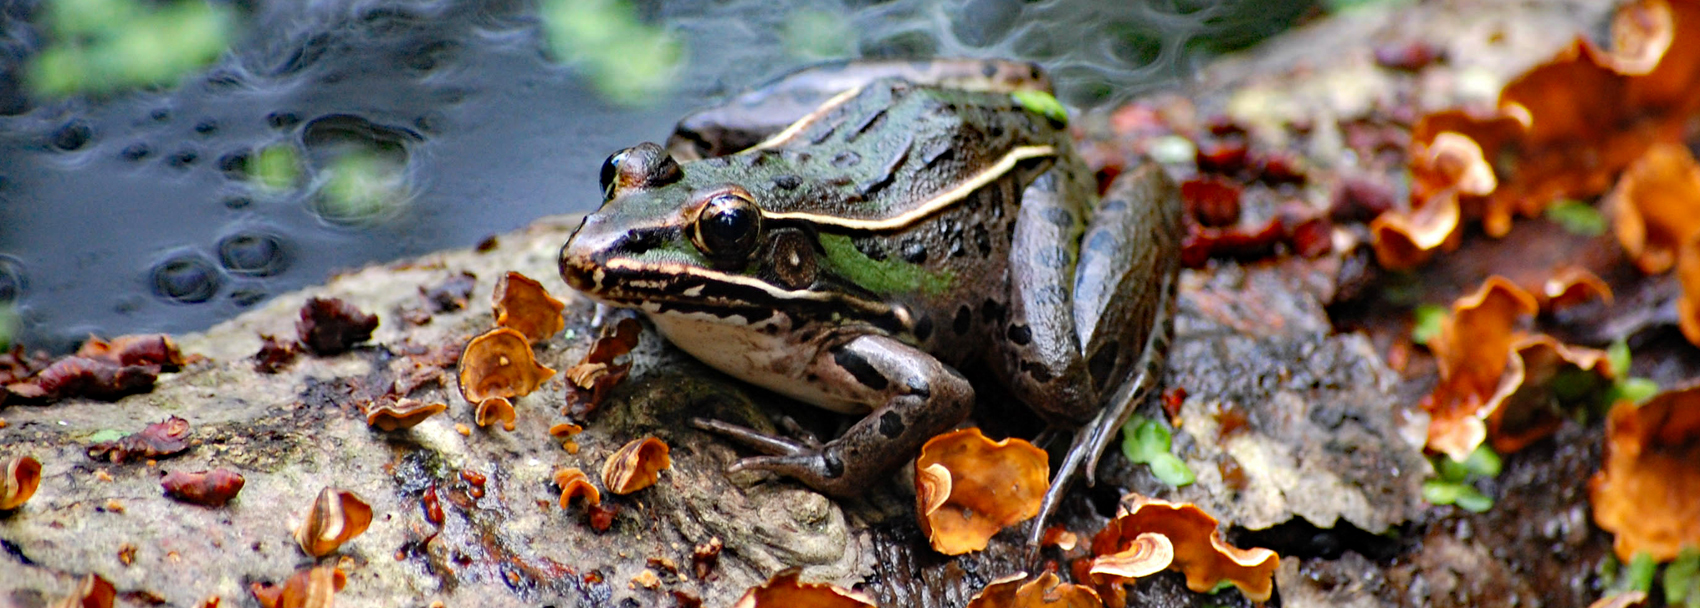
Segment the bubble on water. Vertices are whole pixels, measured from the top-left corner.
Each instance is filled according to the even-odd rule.
[[[241,232],[222,238],[218,244],[218,253],[220,262],[226,270],[235,275],[261,277],[274,275],[283,271],[288,265],[288,257],[281,239],[274,235],[257,232]]]
[[[52,145],[59,150],[68,151],[78,150],[87,144],[93,135],[92,128],[85,122],[81,120],[72,120],[54,131],[50,138]]]
[[[313,181],[316,190],[308,199],[309,208],[314,214],[327,222],[346,225],[372,225],[397,217],[413,195],[408,168],[410,158],[408,146],[423,139],[419,134],[409,129],[380,125],[358,116],[340,114],[316,118],[304,127],[302,139],[308,151],[307,155],[316,172]]]
[[[165,299],[180,303],[203,303],[214,297],[222,286],[223,278],[216,265],[199,254],[185,252],[172,257],[155,266],[151,273],[151,281],[155,294]]]

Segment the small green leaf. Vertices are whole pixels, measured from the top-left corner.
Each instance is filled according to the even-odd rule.
[[[118,440],[126,436],[126,433],[115,429],[101,429],[89,437],[87,441],[90,443],[98,443]]]
[[[1011,96],[1017,104],[1028,110],[1044,117],[1059,125],[1066,125],[1068,121],[1066,110],[1058,100],[1048,92],[1036,90],[1020,90],[1011,93]]]
[[[1655,396],[1660,391],[1657,383],[1647,378],[1632,377],[1627,378],[1613,386],[1608,393],[1608,403],[1615,403],[1619,401],[1627,400],[1638,405],[1643,403]]]
[[[1547,207],[1544,215],[1548,220],[1558,224],[1568,232],[1581,236],[1590,237],[1600,236],[1606,232],[1608,224],[1603,214],[1589,204],[1574,200],[1565,200]]]
[[[1450,505],[1455,503],[1464,486],[1458,483],[1435,479],[1423,482],[1421,493],[1424,500],[1430,504],[1439,505]]]
[[[1614,374],[1620,378],[1628,378],[1632,360],[1630,350],[1625,340],[1619,339],[1611,344],[1606,350],[1608,362]]]
[[[1460,491],[1454,502],[1455,506],[1473,513],[1481,513],[1493,508],[1493,500],[1471,486],[1465,485],[1460,487]]]
[[[1195,477],[1186,464],[1177,457],[1170,454],[1164,453],[1154,457],[1148,464],[1154,476],[1168,485],[1175,487],[1183,487],[1194,483]]]
[[[1471,453],[1462,464],[1467,471],[1475,475],[1488,478],[1496,477],[1502,471],[1502,461],[1499,455],[1492,450],[1488,445],[1484,443]]]
[[[1597,573],[1600,579],[1601,585],[1605,588],[1609,589],[1613,587],[1617,581],[1620,573],[1621,564],[1613,553],[1607,552],[1605,556],[1597,566]]]
[[[1415,317],[1411,334],[1411,340],[1417,344],[1427,345],[1430,341],[1439,334],[1442,323],[1449,313],[1445,306],[1434,304],[1424,304],[1416,307],[1413,313]]]
[[[1636,553],[1629,563],[1623,582],[1626,590],[1637,590],[1650,593],[1657,567],[1657,563],[1651,554],[1643,551]]]
[[[1663,592],[1668,605],[1687,604],[1691,605],[1700,604],[1700,548],[1689,546],[1679,553],[1677,558],[1666,566],[1663,578]]]
[[[1440,479],[1451,483],[1462,483],[1469,478],[1470,471],[1463,462],[1456,461],[1445,455],[1440,455],[1435,458],[1435,466]]]

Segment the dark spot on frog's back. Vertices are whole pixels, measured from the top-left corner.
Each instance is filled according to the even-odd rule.
[[[917,240],[913,240],[906,242],[903,246],[902,253],[904,260],[909,263],[918,265],[923,264],[927,261],[928,256],[925,245],[921,242]]]
[[[838,154],[831,159],[831,165],[836,168],[844,168],[853,166],[859,163],[861,159],[860,155],[853,151],[845,151]]]
[[[900,415],[895,412],[888,411],[880,417],[878,429],[881,435],[887,438],[895,438],[901,435],[906,428]]]
[[[988,298],[983,303],[980,311],[982,322],[993,323],[1002,323],[1006,315],[1006,311],[1003,304],[994,299]]]
[[[1089,250],[1098,255],[1103,256],[1112,256],[1117,252],[1115,251],[1117,240],[1113,234],[1107,231],[1101,231],[1094,234],[1088,241],[1086,245]]]
[[[913,333],[918,342],[926,342],[930,337],[934,327],[932,319],[930,315],[923,315],[916,323]]]
[[[786,190],[793,190],[799,187],[802,182],[798,176],[786,174],[775,176],[772,180],[776,187]]]
[[[837,364],[853,376],[858,382],[875,391],[883,391],[889,387],[889,380],[875,368],[872,364],[859,354],[846,348],[842,348],[834,352],[834,359]]]
[[[1019,323],[1009,325],[1007,333],[1008,339],[1018,345],[1025,346],[1031,342],[1031,331],[1027,325]]]
[[[1074,215],[1066,209],[1061,207],[1048,207],[1041,212],[1045,220],[1055,226],[1062,228],[1068,228],[1074,225]]]
[[[953,321],[953,329],[956,334],[961,335],[966,335],[972,327],[972,311],[968,305],[962,305],[958,310]]]

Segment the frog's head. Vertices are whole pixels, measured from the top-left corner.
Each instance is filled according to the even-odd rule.
[[[611,155],[601,167],[602,207],[587,217],[560,252],[559,269],[564,280],[574,288],[606,303],[625,306],[708,297],[732,287],[727,283],[749,283],[742,288],[760,288],[759,281],[741,276],[762,240],[763,216],[752,195],[738,185],[693,183],[675,161],[657,144],[644,143]]]

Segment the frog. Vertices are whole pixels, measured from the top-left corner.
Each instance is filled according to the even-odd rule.
[[[1039,65],[1012,60],[936,60],[847,63],[807,69],[681,121],[666,147],[648,141],[613,153],[600,168],[601,201],[563,245],[557,265],[564,282],[601,305],[639,310],[668,341],[713,369],[783,396],[854,417],[844,432],[824,442],[794,425],[782,436],[714,419],[692,418],[692,426],[724,436],[757,453],[736,460],[727,471],[762,471],[794,479],[832,497],[856,497],[914,458],[928,439],[959,426],[971,415],[978,391],[1021,402],[1045,421],[1047,434],[1073,433],[1030,532],[1032,544],[1078,471],[1091,483],[1101,453],[1120,427],[1160,384],[1172,332],[1182,228],[1179,192],[1162,167],[1148,161],[1116,177],[1100,197],[1096,177],[1075,152],[1066,113]],[[975,368],[996,381],[976,388],[962,370]]]

